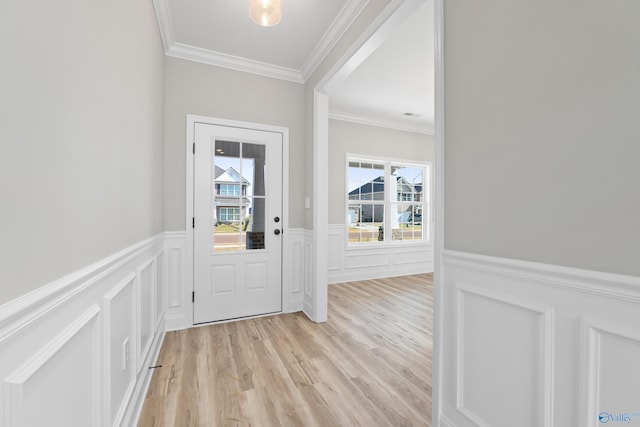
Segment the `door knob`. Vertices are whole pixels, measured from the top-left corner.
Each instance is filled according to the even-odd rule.
[[[275,235],[277,235],[281,234],[281,230],[279,229],[275,229],[274,232]]]
[[[276,216],[274,219],[274,222],[278,223],[280,220],[280,218]]]

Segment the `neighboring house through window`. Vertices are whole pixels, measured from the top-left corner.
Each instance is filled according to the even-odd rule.
[[[226,196],[239,196],[242,194],[241,191],[241,186],[238,184],[220,184],[220,186],[219,195]],[[245,188],[245,194],[246,192],[246,186]]]
[[[381,160],[352,155],[347,155],[347,235],[349,244],[373,243],[403,241],[429,241],[429,219],[427,214],[424,219],[422,215],[429,212],[429,196],[423,189],[429,189],[431,164],[420,162]],[[384,230],[391,230],[387,234]]]
[[[225,169],[215,166],[215,173],[214,184],[215,192],[215,215],[216,223],[239,223],[250,215],[250,201],[247,195],[247,187],[251,184],[232,167]]]
[[[219,222],[224,223],[235,222],[239,222],[241,218],[240,208],[220,207],[219,210],[220,214],[219,218]]]

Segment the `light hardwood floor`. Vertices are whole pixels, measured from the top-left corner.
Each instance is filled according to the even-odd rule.
[[[138,426],[306,426],[431,426],[432,306],[432,275],[415,275],[333,285],[329,286],[329,320],[324,324],[314,324],[301,313],[287,314],[213,325],[167,333],[158,362],[163,367],[155,369]]]

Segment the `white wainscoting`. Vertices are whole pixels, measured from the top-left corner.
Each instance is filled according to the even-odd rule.
[[[191,304],[191,300],[190,295],[192,291],[192,287],[187,288],[186,255],[186,231],[174,231],[172,232],[165,232],[165,241],[164,245],[166,253],[167,283],[167,291],[166,289],[167,301],[166,328],[168,331],[184,329],[193,326],[192,318],[189,320],[187,314],[187,303]]]
[[[189,328],[193,326],[192,311],[188,305],[192,304],[191,294],[193,286],[187,282],[187,277],[186,252],[186,232],[165,232],[165,244],[167,271],[167,305],[166,330],[171,331]],[[313,234],[309,231],[295,228],[286,230],[285,246],[283,250],[283,312],[295,312],[303,310],[304,292],[308,289],[311,275],[310,268],[311,257],[309,253],[310,244],[308,236]]]
[[[7,427],[134,426],[141,409],[152,372],[149,368],[155,360],[164,336],[166,266],[163,233],[132,246],[10,302],[0,307],[0,351],[1,407],[0,426]]]
[[[165,331],[192,327],[189,308],[191,288],[187,283],[186,232],[166,232],[134,245],[12,301],[0,307],[0,406],[0,427],[37,426],[134,426],[142,407],[155,362],[163,340]],[[283,312],[300,311],[312,295],[312,231],[290,228],[287,232],[283,276]]]
[[[640,286],[640,278],[449,251],[443,253],[443,314],[444,320],[442,369],[446,380],[441,384],[442,408],[439,425],[465,427],[470,426],[503,427],[600,426],[599,416],[609,416],[611,420],[626,414],[631,417],[631,425],[640,425]]]
[[[310,319],[314,319],[315,315],[314,310],[314,276],[313,237],[313,230],[302,230],[304,241],[302,263],[299,267],[301,270],[304,280],[303,287],[304,291],[303,298],[303,311]]]
[[[305,230],[301,229],[288,229],[287,246],[284,250],[284,263],[285,268],[283,271],[283,312],[295,312],[303,310],[304,291],[307,279],[307,261],[305,255]]]
[[[328,273],[329,283],[335,283],[416,274],[433,272],[433,246],[429,244],[415,244],[402,242],[396,245],[387,245],[380,247],[363,246],[359,247],[346,247],[346,228],[344,224],[330,224],[329,228],[328,243]]]

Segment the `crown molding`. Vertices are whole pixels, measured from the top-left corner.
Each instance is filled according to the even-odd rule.
[[[236,70],[278,79],[290,81],[296,83],[304,83],[304,79],[299,71],[289,68],[277,66],[261,62],[196,47],[174,42],[166,53],[169,56],[192,61]]]
[[[213,51],[177,42],[170,16],[169,0],[153,0],[154,7],[162,41],[166,55],[173,57],[236,70],[269,77],[303,84],[322,62],[338,41],[360,14],[370,0],[349,0],[338,15],[305,62],[301,70],[284,67]]]
[[[165,53],[167,53],[175,41],[174,31],[170,17],[170,10],[168,0],[153,0],[153,4],[155,11],[159,29]]]
[[[332,23],[327,31],[323,36],[301,68],[301,74],[306,82],[322,62],[344,34],[357,18],[368,4],[370,0],[349,0]]]
[[[359,124],[384,128],[428,135],[434,135],[435,133],[434,129],[426,126],[412,125],[398,121],[384,120],[348,113],[333,110],[329,112],[329,119],[344,121]]]
[[[305,83],[300,71],[235,56],[180,43],[176,41],[170,15],[170,9],[168,0],[153,0],[154,7],[156,12],[161,37],[166,55],[168,56],[241,71],[298,83]]]

